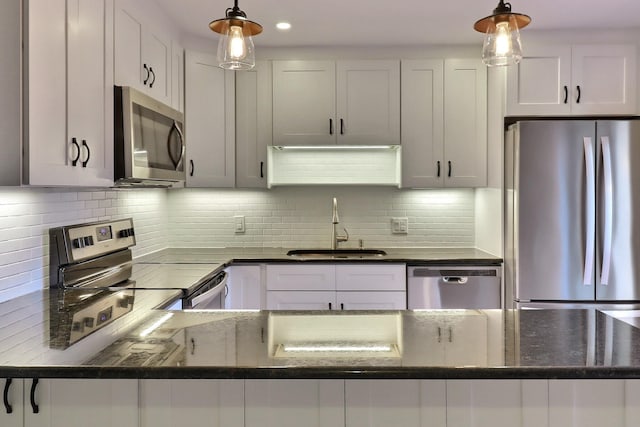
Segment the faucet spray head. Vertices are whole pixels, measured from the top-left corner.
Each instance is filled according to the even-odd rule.
[[[339,223],[339,219],[337,207],[337,198],[334,197],[333,199],[332,218],[332,222],[333,224],[337,224]]]

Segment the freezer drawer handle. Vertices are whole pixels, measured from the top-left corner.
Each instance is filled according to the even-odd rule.
[[[468,277],[462,277],[458,276],[458,277],[445,276],[441,279],[446,283],[453,284],[461,284],[459,285],[466,284],[468,281]]]

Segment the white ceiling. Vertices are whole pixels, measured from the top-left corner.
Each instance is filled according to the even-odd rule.
[[[478,19],[491,14],[499,0],[408,0],[402,1],[380,0],[239,0],[239,7],[247,13],[247,17],[263,25],[265,31],[254,39],[255,46],[329,46],[451,44],[482,43],[482,35],[472,29],[473,23]],[[640,29],[640,0],[512,0],[512,11],[530,15],[533,21],[524,31],[567,29]],[[155,0],[168,15],[172,17],[186,36],[217,39],[217,35],[209,30],[208,23],[212,20],[224,17],[226,8],[233,6],[233,0]],[[275,29],[275,23],[282,20],[289,21],[293,27],[285,34]]]

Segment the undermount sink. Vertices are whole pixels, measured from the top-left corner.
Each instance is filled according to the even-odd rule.
[[[372,249],[295,249],[287,252],[287,256],[307,258],[360,258],[381,257],[386,255],[386,252],[382,250]]]

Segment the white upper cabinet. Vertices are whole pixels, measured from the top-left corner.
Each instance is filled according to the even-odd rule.
[[[187,163],[187,177],[186,186],[191,187],[233,187],[235,182],[235,107],[234,72],[224,70],[218,67],[215,55],[186,51],[185,58],[186,92],[185,119],[185,132]]]
[[[454,59],[436,60],[410,60],[402,62],[402,108],[403,186],[418,188],[449,187],[481,187],[487,184],[487,79],[486,68],[481,61],[474,59]]]
[[[271,145],[272,139],[272,88],[271,63],[267,61],[257,61],[254,69],[236,73],[236,186],[243,188],[267,188],[267,146]]]
[[[171,107],[181,112],[184,112],[184,105],[185,99],[184,95],[185,87],[184,64],[184,49],[177,42],[173,41],[172,44],[171,73]]]
[[[560,45],[558,46],[531,46],[526,49],[525,56],[517,66],[509,68],[507,82],[507,115],[582,115],[605,114],[636,114],[636,47],[632,45]]]
[[[89,2],[77,0],[33,0],[28,3],[25,15],[26,37],[26,60],[25,69],[27,89],[24,100],[26,124],[24,134],[23,183],[31,185],[78,186],[109,186],[113,185],[113,16],[112,0]]]
[[[171,36],[161,32],[145,21],[146,17],[142,4],[128,0],[116,0],[115,17],[115,84],[123,86],[131,86],[168,105],[172,105],[172,43]]]
[[[400,144],[400,72],[399,61],[376,60],[372,61],[273,61],[273,145],[325,145],[329,144],[360,145]]]

